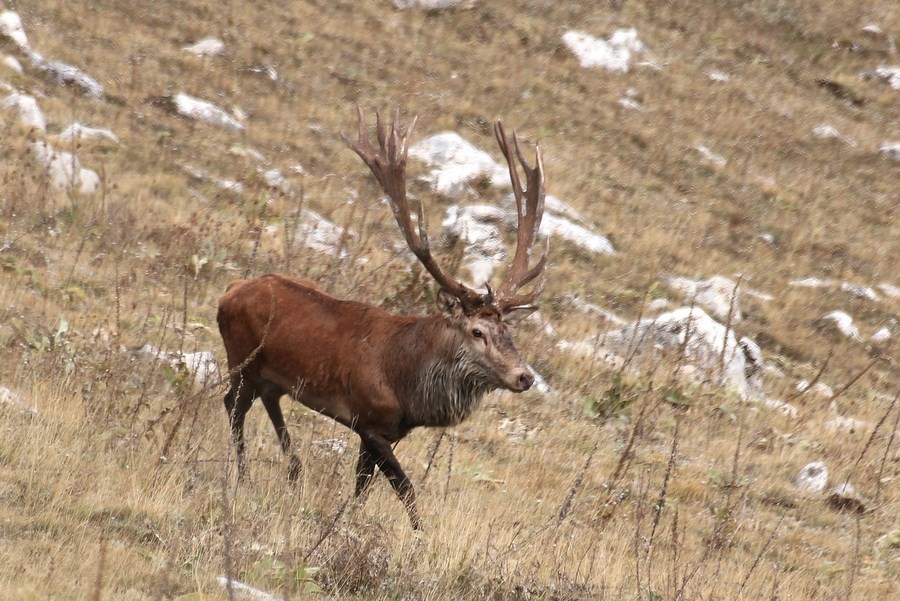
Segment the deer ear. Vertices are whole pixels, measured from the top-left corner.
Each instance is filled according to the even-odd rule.
[[[513,326],[517,325],[523,320],[534,313],[539,308],[535,305],[523,305],[525,306],[510,307],[505,309],[503,315],[503,322]]]
[[[442,288],[438,291],[437,300],[437,305],[442,314],[450,318],[462,315],[463,311],[462,305],[459,299],[449,292]]]

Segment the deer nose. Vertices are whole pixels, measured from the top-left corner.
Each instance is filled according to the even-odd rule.
[[[533,374],[529,371],[525,370],[518,376],[517,383],[521,391],[525,391],[529,389],[533,384],[535,379]]]

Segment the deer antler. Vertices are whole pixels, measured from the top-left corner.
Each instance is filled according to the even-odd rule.
[[[419,202],[417,216],[418,228],[414,227],[406,192],[405,171],[409,137],[417,120],[415,116],[401,136],[398,129],[399,109],[394,112],[389,134],[386,133],[380,114],[376,110],[376,132],[379,148],[375,148],[369,141],[362,108],[358,106],[358,139],[355,143],[342,134],[343,142],[368,165],[388,197],[391,208],[400,229],[410,249],[441,287],[461,301],[465,313],[470,313],[492,302],[492,295],[489,288],[487,294],[483,295],[446,274],[437,263],[431,253],[423,205]]]
[[[531,304],[543,288],[544,278],[539,281],[529,293],[522,295],[515,295],[516,291],[543,274],[549,251],[549,244],[542,257],[533,267],[529,267],[535,235],[539,230],[543,214],[545,193],[542,157],[539,146],[535,147],[536,166],[532,169],[521,154],[517,134],[513,131],[513,144],[516,156],[524,172],[527,185],[527,190],[522,188],[514,158],[510,148],[501,121],[496,121],[494,129],[496,138],[503,154],[507,161],[517,208],[518,223],[517,232],[517,245],[513,261],[496,296],[496,305],[502,311]]]

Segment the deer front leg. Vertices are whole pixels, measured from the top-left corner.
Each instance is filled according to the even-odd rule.
[[[244,476],[246,469],[244,433],[244,423],[246,414],[252,405],[253,399],[253,394],[245,385],[235,384],[224,397],[224,403],[228,416],[230,425],[231,439],[236,451],[238,474],[239,480]]]
[[[360,497],[368,488],[373,478],[376,462],[373,456],[366,447],[365,442],[361,439],[360,443],[358,460],[356,468],[356,475],[355,496]]]
[[[370,433],[359,433],[366,447],[374,459],[375,463],[388,479],[400,499],[404,504],[407,510],[414,530],[421,530],[421,523],[416,506],[414,487],[400,465],[392,451],[390,443],[382,436]]]

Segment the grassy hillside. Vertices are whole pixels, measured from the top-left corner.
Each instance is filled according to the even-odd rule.
[[[868,341],[883,326],[900,335],[898,297],[857,298],[839,283],[900,286],[900,163],[877,151],[883,143],[900,142],[900,91],[858,73],[900,63],[892,38],[900,32],[900,7],[892,1],[556,2],[501,0],[441,11],[395,10],[390,0],[279,2],[70,2],[38,0],[4,4],[21,16],[29,42],[41,55],[81,67],[105,88],[106,98],[98,103],[26,66],[22,75],[0,65],[0,80],[36,99],[47,120],[47,134],[23,129],[13,111],[0,111],[0,381],[37,413],[0,403],[0,599],[224,599],[241,594],[217,584],[222,575],[286,598],[433,599],[888,599],[900,593],[900,507],[896,344]],[[328,292],[402,312],[430,312],[433,293],[426,278],[393,249],[400,235],[366,168],[340,141],[341,132],[353,132],[357,104],[419,115],[416,138],[451,129],[498,158],[490,127],[498,117],[544,151],[548,192],[570,203],[612,240],[618,254],[601,258],[554,240],[542,311],[557,333],[526,324],[516,334],[517,345],[555,389],[551,395],[494,393],[470,420],[450,431],[415,430],[395,451],[417,487],[425,531],[413,534],[401,505],[382,478],[362,505],[351,500],[357,440],[343,428],[283,398],[282,404],[304,468],[299,482],[290,485],[272,428],[260,407],[248,415],[249,479],[238,483],[228,445],[223,382],[197,384],[187,372],[134,351],[147,344],[169,351],[210,351],[225,365],[215,321],[216,301],[231,279],[277,271],[314,279]],[[774,299],[742,298],[744,319],[730,327],[756,341],[784,377],[766,376],[767,392],[798,407],[798,419],[738,399],[728,391],[685,383],[669,365],[638,373],[563,353],[555,343],[600,335],[610,324],[572,308],[572,294],[633,321],[655,297],[686,303],[659,283],[662,276],[709,277],[738,277]],[[604,38],[619,27],[634,27],[649,50],[626,75],[582,68],[560,38],[570,28]],[[87,197],[54,188],[27,148],[40,138],[71,152],[102,177],[101,191]],[[819,459],[829,465],[831,487],[849,480],[867,501],[865,513],[835,509],[791,484],[802,466]],[[157,99],[183,91],[246,115],[244,132],[233,133],[170,114]],[[337,257],[309,249],[295,233],[303,206],[354,230]],[[72,121],[112,129],[121,141],[61,143],[56,137]],[[844,338],[818,319],[833,309],[851,313],[863,340]],[[426,202],[435,236],[448,202],[413,180],[411,190]],[[225,42],[225,54],[201,60],[181,48],[210,35]],[[837,395],[831,400],[795,390],[800,378],[829,384]],[[850,433],[827,427],[835,412],[867,422]],[[294,191],[274,191],[261,173],[280,169]],[[828,288],[797,288],[788,282],[811,276],[836,282]],[[497,202],[502,194],[484,186],[467,201]],[[854,143],[814,135],[828,123]],[[695,150],[704,145],[726,160],[717,166]],[[222,189],[216,179],[240,181],[240,191]],[[640,111],[618,104],[625,95],[640,101]],[[411,161],[411,181],[427,168]],[[0,51],[20,56],[7,39]],[[872,22],[884,33],[862,32]]]

